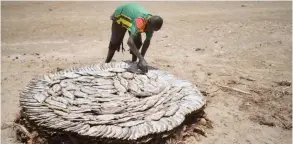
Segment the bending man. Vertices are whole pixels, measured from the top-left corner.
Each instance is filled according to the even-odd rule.
[[[135,62],[138,57],[139,61],[138,64],[138,68],[144,72],[148,72],[147,63],[144,58],[147,50],[150,44],[151,39],[153,35],[154,31],[157,31],[161,29],[163,23],[163,19],[159,16],[152,15],[141,6],[137,4],[126,4],[118,7],[115,11],[111,17],[112,23],[112,30],[111,38],[109,46],[108,54],[105,62],[107,63],[110,62],[114,55],[116,50],[119,52],[120,48],[120,45],[122,45],[122,50],[124,50],[123,45],[123,39],[126,32],[128,29],[129,37],[127,44],[130,48],[130,52],[132,55],[132,61]],[[143,44],[142,43],[141,33],[146,33],[146,38]],[[141,46],[142,46],[141,53],[139,51]]]

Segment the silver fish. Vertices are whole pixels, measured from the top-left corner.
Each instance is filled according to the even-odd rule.
[[[128,79],[133,79],[134,78],[134,74],[129,72],[123,72],[122,75],[123,78]]]
[[[130,90],[136,93],[139,92],[139,88],[137,84],[132,80],[128,83],[130,84],[128,85]]]
[[[89,97],[87,96],[89,95],[85,93],[80,91],[75,91],[74,94],[76,97],[85,98]]]
[[[112,120],[116,118],[116,115],[111,114],[107,114],[105,115],[100,115],[96,116],[96,119],[99,120],[104,121],[108,121]]]
[[[163,117],[166,112],[163,110],[161,111],[160,111],[151,115],[145,117],[146,120],[156,120],[156,121]]]
[[[91,95],[96,93],[96,91],[89,89],[85,87],[81,87],[80,91],[85,93]]]
[[[67,115],[63,115],[62,118],[67,119],[71,119],[82,118],[84,115],[81,113],[70,113]]]
[[[72,90],[76,91],[81,89],[77,86],[72,84],[68,85],[64,88],[64,89],[68,91]]]
[[[125,93],[127,91],[125,87],[124,88],[116,78],[114,81],[114,87],[120,92]]]
[[[168,108],[167,109],[165,114],[164,115],[164,116],[169,117],[173,115],[178,111],[179,107],[180,106],[173,104],[175,105],[173,105]]]
[[[59,115],[60,116],[68,115],[69,114],[65,112],[60,110],[53,110],[55,114]]]
[[[71,84],[73,83],[69,81],[71,79],[65,79],[67,80],[63,80],[60,82],[60,86],[64,88],[65,87],[66,87]]]
[[[75,95],[70,92],[64,89],[61,91],[63,92],[63,96],[73,100],[75,96],[73,96]]]
[[[63,104],[68,105],[69,101],[68,103],[68,100],[62,97],[51,97],[52,100],[63,103]]]
[[[116,75],[116,73],[109,72],[105,71],[94,71],[96,72],[92,72],[91,75],[97,76],[108,77],[112,77]]]
[[[76,105],[87,104],[91,104],[91,101],[87,99],[83,98],[77,98],[72,102]]]
[[[115,85],[100,85],[98,86],[94,86],[91,88],[96,89],[103,89],[108,90],[116,88],[113,86]]]
[[[44,101],[50,105],[56,106],[62,108],[66,109],[67,107],[67,105],[65,104],[52,99],[52,97],[49,97]]]
[[[135,121],[130,121],[123,123],[118,124],[118,126],[123,127],[130,127],[146,122],[143,120],[137,120]]]
[[[33,97],[40,103],[44,102],[44,101],[47,97],[47,96],[41,93],[38,94],[33,95]]]
[[[121,85],[127,89],[128,89],[129,85],[128,87],[129,84],[127,80],[123,78],[121,78],[120,81]]]
[[[71,79],[80,77],[80,75],[76,73],[72,72],[68,72],[70,73],[66,73],[59,78],[60,79]]]
[[[152,95],[152,93],[148,92],[139,92],[134,94],[136,95],[134,96],[139,97],[148,97]]]
[[[125,72],[126,70],[127,69],[119,68],[110,68],[106,71],[112,72],[119,73]]]

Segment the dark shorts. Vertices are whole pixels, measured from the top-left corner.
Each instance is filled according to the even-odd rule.
[[[123,46],[123,41],[125,34],[127,30],[127,29],[120,24],[118,24],[115,20],[113,14],[110,18],[112,21],[112,25],[111,32],[112,30],[110,44],[109,49],[114,49],[118,51],[119,53],[120,49],[120,46],[124,47]],[[142,41],[141,34],[137,34],[137,35],[134,40],[135,42],[135,46],[136,44],[137,49],[141,49],[140,48],[142,44]],[[128,32],[130,36],[130,32],[128,30]],[[132,54],[131,50],[130,53]]]

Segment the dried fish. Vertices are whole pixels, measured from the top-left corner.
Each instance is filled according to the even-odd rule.
[[[127,137],[126,136],[129,132],[129,128],[128,127],[124,127],[123,129],[122,127],[122,132],[118,137],[119,139],[123,138]]]
[[[40,103],[44,102],[44,101],[47,97],[47,96],[41,93],[39,93],[32,96]]]
[[[93,136],[98,137],[102,135],[106,132],[107,132],[108,128],[108,126],[104,125],[102,125],[96,132],[92,134]]]
[[[106,90],[110,90],[116,88],[112,85],[102,85],[98,86],[94,86],[92,87],[98,91],[98,89]]]
[[[69,82],[69,79],[65,79],[67,80],[63,80],[60,82],[60,86],[63,88],[66,87],[71,84],[73,83]]]
[[[68,115],[69,114],[63,111],[57,110],[53,110],[54,112],[55,113],[60,116]]]
[[[156,113],[146,116],[145,119],[150,121],[151,120],[156,120],[156,121],[163,117],[166,112],[163,110],[161,111],[160,111]]]
[[[75,96],[74,95],[74,94],[64,89],[61,91],[63,92],[63,96],[73,100]]]
[[[62,97],[51,97],[51,99],[57,102],[60,102],[66,105],[68,105],[69,101],[68,103],[68,100]]]
[[[96,119],[99,120],[104,121],[108,121],[112,120],[116,118],[116,115],[112,114],[107,114],[105,115],[100,115],[96,116]]]
[[[117,79],[114,79],[114,87],[120,92],[125,93],[127,90],[126,91],[125,87],[123,87]]]
[[[114,127],[113,133],[114,131],[115,133],[110,134],[109,137],[111,137],[118,138],[120,134],[121,135],[123,132],[123,128],[122,128],[118,126],[113,125]]]
[[[118,126],[123,127],[131,127],[145,122],[145,120],[137,120],[135,121],[130,121],[123,123],[118,124]]]
[[[165,117],[161,119],[160,118],[160,122],[165,123],[163,124],[167,126],[166,127],[165,131],[169,131],[173,129],[175,126],[176,125],[172,124],[172,121],[171,123],[169,118],[165,118]]]
[[[116,73],[109,72],[105,71],[97,71],[89,73],[94,76],[108,77],[112,77],[116,75]]]
[[[81,87],[80,91],[85,93],[91,95],[96,93],[96,91],[83,87]]]
[[[89,97],[87,96],[89,95],[85,93],[78,90],[79,91],[75,91],[74,94],[76,97],[85,98]]]
[[[58,84],[62,81],[60,80],[57,80],[53,81],[49,84],[52,86],[56,84]]]
[[[81,123],[79,124],[75,125],[77,126],[70,127],[66,129],[63,130],[65,131],[74,131],[79,129],[83,127],[84,127],[85,124]]]
[[[75,79],[74,80],[74,81],[79,82],[87,82],[88,83],[92,81],[95,77],[86,76],[82,76],[80,77],[79,77]]]
[[[171,130],[182,123],[185,115],[202,107],[205,103],[205,99],[195,87],[190,83],[184,80],[178,80],[167,72],[152,69],[146,74],[128,72],[125,70],[137,64],[120,62],[122,63],[113,63],[93,65],[88,67],[70,69],[54,74],[49,74],[40,80],[34,79],[24,90],[20,97],[20,103],[29,119],[37,124],[46,127],[61,129],[67,131],[76,132],[81,135],[99,137],[116,138],[126,140],[134,140],[152,134]]]
[[[91,135],[101,128],[101,126],[94,126],[90,127],[90,129],[88,131],[81,133],[78,134],[85,135],[86,136]]]
[[[114,89],[96,89],[98,93],[100,93],[102,95],[106,93],[107,94],[113,94],[118,92],[118,90]]]
[[[128,89],[128,86],[129,84],[127,80],[123,78],[121,78],[120,81],[121,85],[126,89]]]
[[[76,129],[72,132],[74,132],[78,133],[88,131],[90,129],[90,125],[86,124],[85,125],[79,128],[80,129]]]
[[[146,73],[146,76],[151,80],[156,81],[158,77],[157,75],[151,72],[147,72],[149,73]]]
[[[98,125],[105,124],[109,124],[109,121],[88,121],[85,123],[92,125]]]
[[[125,72],[127,70],[123,68],[110,68],[106,71],[112,72],[119,73]]]
[[[173,115],[178,111],[179,107],[178,105],[173,105],[169,107],[166,111],[166,112],[164,116],[168,117]]]
[[[67,108],[66,104],[62,103],[52,99],[52,97],[49,97],[44,101],[50,105],[62,108],[66,109]]]
[[[74,119],[81,118],[85,115],[81,113],[70,113],[67,115],[63,115],[62,118],[67,119]]]
[[[78,105],[87,104],[91,104],[91,101],[89,99],[81,98],[76,98],[73,102],[73,104]]]
[[[139,92],[139,88],[137,84],[132,80],[129,82],[129,89],[134,92],[137,93]]]
[[[64,125],[57,127],[60,129],[67,129],[67,128],[75,126],[77,124],[75,122],[67,121],[67,123],[63,124]]]
[[[102,134],[101,137],[109,137],[107,136],[113,132],[113,126],[107,126],[107,131]]]
[[[148,92],[137,92],[139,93],[135,93],[136,98],[137,97],[141,97],[139,98],[144,97],[148,97],[152,95],[152,93]]]
[[[128,79],[133,79],[134,78],[134,74],[130,72],[123,72],[122,75],[123,78]]]

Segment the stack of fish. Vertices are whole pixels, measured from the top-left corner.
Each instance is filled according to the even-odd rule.
[[[184,120],[186,115],[203,107],[205,103],[205,99],[195,86],[185,80],[179,79],[168,73],[157,69],[151,69],[147,74],[141,74],[127,71],[134,64],[125,62],[114,62],[112,63],[94,65],[82,68],[74,68],[52,74],[45,75],[44,77],[32,80],[31,82],[21,94],[20,102],[24,112],[28,119],[38,125],[53,129],[63,130],[65,132],[74,132],[82,136],[90,136],[100,138],[110,138],[126,140],[135,140],[148,135],[169,131],[180,125]]]

